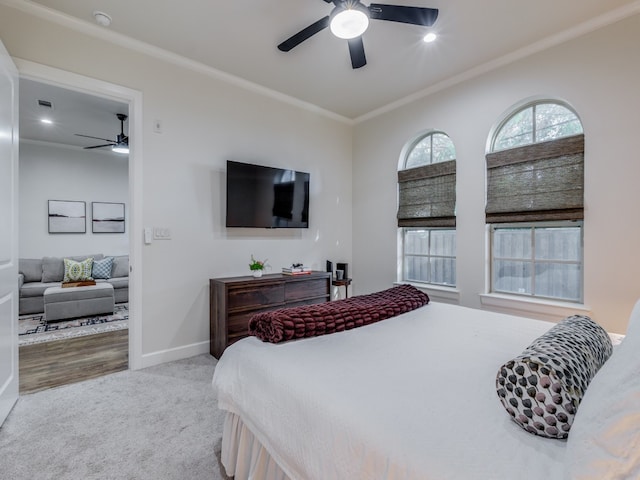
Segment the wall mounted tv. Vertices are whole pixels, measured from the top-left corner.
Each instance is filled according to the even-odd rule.
[[[309,228],[309,184],[310,174],[287,169],[275,168],[227,160],[226,227],[281,228]]]

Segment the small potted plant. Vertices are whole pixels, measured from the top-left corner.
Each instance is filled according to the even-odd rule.
[[[251,261],[249,267],[252,272],[253,276],[257,278],[262,276],[264,270],[268,267],[267,260],[261,261],[255,259],[253,255],[251,255]]]

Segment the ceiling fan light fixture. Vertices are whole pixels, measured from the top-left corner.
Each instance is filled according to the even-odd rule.
[[[437,39],[437,35],[435,33],[431,32],[429,32],[423,37],[423,41],[426,43],[430,43],[435,41]]]
[[[367,30],[369,23],[369,17],[362,9],[356,8],[345,8],[332,14],[330,25],[331,32],[337,37],[343,39],[352,39],[360,36]]]
[[[117,145],[113,145],[112,150],[113,152],[121,154],[129,154],[129,149],[128,145],[124,144],[115,144]]]

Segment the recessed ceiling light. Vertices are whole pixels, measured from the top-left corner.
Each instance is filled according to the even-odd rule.
[[[106,27],[110,26],[112,19],[109,15],[103,12],[99,11],[94,11],[93,14],[95,21],[100,25]]]
[[[430,43],[436,40],[437,39],[437,35],[435,33],[431,32],[429,32],[423,37],[423,41],[426,43]]]
[[[40,121],[41,123],[48,124],[48,125],[53,124],[53,121],[51,119],[45,118],[41,118]]]

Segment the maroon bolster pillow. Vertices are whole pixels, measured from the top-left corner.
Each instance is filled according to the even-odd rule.
[[[288,340],[323,335],[355,328],[399,315],[420,307],[429,303],[429,296],[411,285],[405,284],[382,291],[341,300],[269,311],[256,314],[249,320],[249,334],[257,337],[266,342],[276,343]]]

